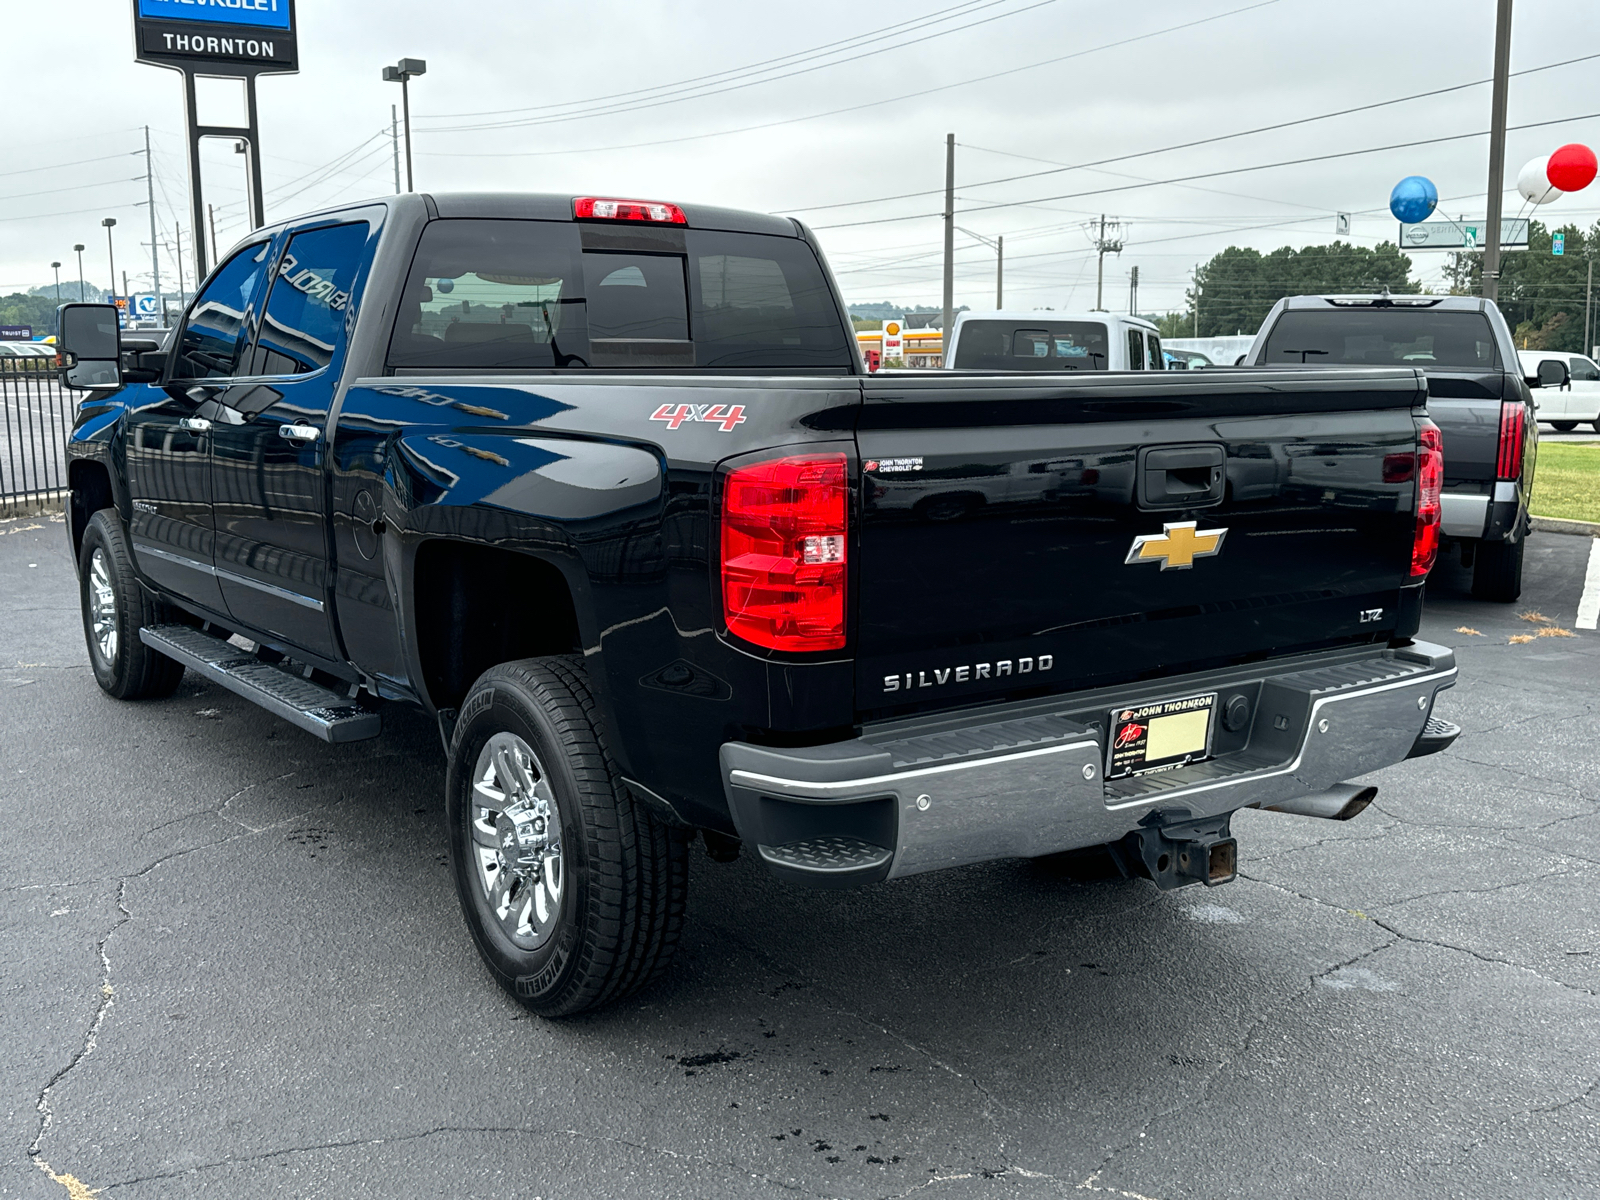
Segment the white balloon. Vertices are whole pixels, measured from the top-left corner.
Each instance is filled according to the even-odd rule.
[[[1549,155],[1530,160],[1520,171],[1517,180],[1517,189],[1524,199],[1535,205],[1542,205],[1558,199],[1565,194],[1550,183],[1547,174]]]

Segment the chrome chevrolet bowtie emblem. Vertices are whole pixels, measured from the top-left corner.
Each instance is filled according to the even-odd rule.
[[[1213,556],[1219,553],[1227,532],[1226,528],[1198,530],[1196,521],[1164,524],[1163,533],[1136,536],[1125,560],[1126,565],[1159,560],[1162,570],[1191,568],[1195,558]]]

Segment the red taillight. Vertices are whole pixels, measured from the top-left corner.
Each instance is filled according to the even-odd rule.
[[[723,496],[721,546],[723,606],[728,632],[759,646],[784,651],[838,650],[845,646],[845,594],[848,511],[847,459],[843,453],[786,457],[735,469],[726,477]]]
[[[1442,436],[1438,426],[1429,420],[1423,419],[1419,433],[1419,448],[1416,461],[1417,501],[1411,570],[1412,578],[1427,576],[1438,554],[1442,513],[1441,500],[1443,476]]]
[[[1497,479],[1504,481],[1514,481],[1521,478],[1526,414],[1525,406],[1519,401],[1509,401],[1502,404],[1497,459]]]
[[[575,219],[599,219],[687,225],[686,215],[678,205],[664,202],[590,197],[573,199],[573,210]]]

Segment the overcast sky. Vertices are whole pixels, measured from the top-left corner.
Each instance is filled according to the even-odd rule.
[[[1396,237],[1386,197],[1402,175],[1425,174],[1437,183],[1446,213],[1483,216],[1488,138],[1477,137],[1173,184],[1175,178],[1486,130],[1491,96],[1488,85],[1265,133],[1008,182],[995,180],[1123,156],[1488,78],[1494,34],[1494,0],[1151,0],[1139,5],[1067,0],[928,0],[919,7],[812,0],[805,5],[548,3],[540,0],[298,2],[302,72],[259,84],[268,220],[395,190],[388,122],[400,88],[381,80],[381,67],[404,56],[425,58],[428,74],[411,85],[418,190],[507,189],[689,200],[794,214],[817,228],[849,300],[939,303],[944,135],[957,135],[957,225],[987,237],[1006,236],[1006,307],[1088,308],[1094,304],[1095,265],[1085,221],[1120,219],[1125,250],[1106,259],[1106,307],[1125,310],[1129,268],[1141,268],[1140,311],[1179,309],[1192,267],[1231,243],[1267,249],[1332,241],[1336,211],[1355,212],[1354,240],[1367,246]],[[8,14],[6,89],[11,130],[0,166],[0,294],[51,281],[50,260],[76,279],[73,243],[84,242],[87,277],[109,282],[104,217],[115,216],[117,265],[144,291],[151,271],[142,126],[152,127],[164,283],[172,286],[174,225],[189,239],[180,76],[134,62],[128,0],[56,0]],[[1507,185],[1523,162],[1568,141],[1599,142],[1600,112],[1600,57],[1512,79],[1509,124],[1560,121],[1508,136]],[[1513,72],[1600,52],[1600,5],[1576,0],[1518,0],[1512,48]],[[246,232],[241,166],[229,143],[209,143],[206,186],[223,248]],[[975,238],[957,234],[957,303],[994,307],[994,253]],[[1600,185],[1541,210],[1542,218],[1591,224],[1600,214]],[[1437,280],[1442,254],[1414,254],[1414,275]]]

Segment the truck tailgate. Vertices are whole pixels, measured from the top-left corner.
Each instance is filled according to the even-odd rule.
[[[1427,395],[1421,373],[1406,368],[1113,375],[1082,379],[955,374],[869,378],[857,433],[865,483],[856,582],[857,708],[867,717],[1176,674],[1310,648],[1386,638],[1396,625],[1412,556],[1416,416]]]

